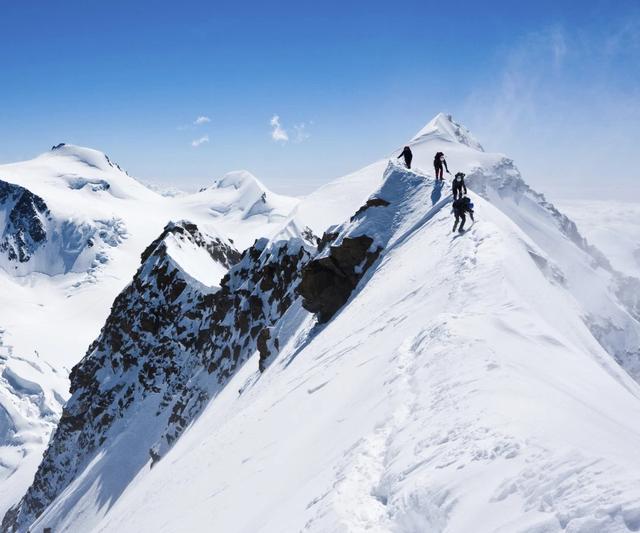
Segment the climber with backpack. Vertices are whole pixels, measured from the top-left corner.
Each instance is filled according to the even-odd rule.
[[[411,169],[411,165],[412,157],[413,157],[412,152],[409,146],[405,146],[398,158],[404,157],[405,164],[408,169]]]
[[[466,196],[463,196],[453,201],[452,207],[452,211],[455,217],[455,220],[453,228],[453,232],[455,232],[457,228],[459,233],[463,233],[466,220],[466,213],[469,213],[471,219],[474,223],[474,212],[473,210],[474,206],[470,199]],[[460,224],[458,229],[459,222]]]
[[[443,165],[449,175],[450,174],[445,157],[443,152],[436,152],[434,159],[434,167],[436,176],[436,180],[443,180]]]
[[[462,196],[467,194],[467,190],[465,182],[464,183],[465,174],[461,172],[455,173],[454,179],[452,183],[452,187],[453,199],[462,198]]]

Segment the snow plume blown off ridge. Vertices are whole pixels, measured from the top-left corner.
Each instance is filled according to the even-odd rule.
[[[441,114],[411,142],[416,166],[429,168],[435,151],[444,151],[452,171],[466,171],[477,218],[464,235],[451,234],[450,186],[435,181],[431,173],[382,160],[325,186],[293,206],[289,216],[282,216],[284,201],[267,193],[259,215],[243,218],[263,196],[257,183],[245,174],[233,175],[191,197],[199,221],[203,205],[225,224],[280,226],[274,239],[260,239],[238,258],[222,229],[217,236],[186,220],[168,226],[145,252],[133,281],[121,292],[99,337],[72,373],[72,395],[28,494],[3,519],[6,530],[154,531],[159,530],[273,531],[624,532],[640,528],[640,428],[639,315],[625,279],[582,237],[572,222],[524,182],[513,162],[502,155],[483,152],[468,130]],[[205,280],[211,261],[227,272],[218,284]],[[322,237],[312,243],[306,227]],[[236,195],[246,189],[247,202]],[[234,205],[225,209],[223,195]]]

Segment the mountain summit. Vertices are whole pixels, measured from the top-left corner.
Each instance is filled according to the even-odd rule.
[[[51,148],[51,151],[41,155],[42,158],[53,157],[65,157],[73,159],[88,166],[104,171],[115,169],[122,171],[121,167],[116,163],[111,161],[109,157],[104,153],[97,150],[65,143],[59,143]]]
[[[424,143],[436,139],[451,142],[463,144],[475,150],[484,151],[483,147],[470,132],[467,128],[454,121],[452,115],[441,113],[438,114],[415,135],[410,142],[411,145]]]

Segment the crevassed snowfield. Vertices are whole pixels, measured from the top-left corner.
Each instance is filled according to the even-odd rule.
[[[52,223],[81,215],[89,226],[99,219],[121,218],[124,229],[117,245],[104,244],[105,261],[94,264],[94,251],[86,251],[87,262],[65,271],[54,251],[38,265],[57,265],[55,272],[2,273],[1,280],[16,311],[0,311],[1,342],[14,347],[4,358],[0,395],[10,430],[0,440],[4,478],[0,491],[0,513],[18,501],[26,491],[66,396],[66,369],[78,361],[106,318],[112,300],[130,279],[139,264],[139,254],[161,231],[167,220],[189,219],[214,234],[232,239],[241,250],[262,235],[276,240],[299,236],[308,227],[318,236],[335,224],[341,239],[367,234],[383,251],[358,284],[345,306],[325,325],[295,301],[277,324],[280,352],[264,373],[258,372],[258,353],[247,361],[152,470],[147,463],[130,482],[116,470],[148,452],[136,447],[135,434],[146,427],[123,427],[30,526],[30,531],[216,531],[573,532],[640,531],[640,295],[634,281],[619,275],[637,276],[621,246],[605,246],[605,238],[586,222],[584,206],[574,205],[579,230],[601,251],[589,247],[570,220],[525,185],[512,161],[499,154],[486,153],[466,129],[440,114],[412,139],[415,172],[385,159],[330,183],[302,200],[275,195],[246,172],[232,173],[197,194],[167,199],[150,191],[91,151],[74,147],[21,164],[0,167],[0,178],[22,185],[44,198],[54,215]],[[466,171],[477,218],[464,235],[451,234],[449,185],[436,185],[430,170],[434,152],[445,151],[451,171]],[[167,253],[195,282],[212,288],[225,271],[212,272],[203,251],[176,245]],[[92,191],[69,175],[86,175],[88,163],[111,187]],[[360,219],[349,219],[371,194],[391,204],[368,209]],[[52,412],[33,411],[41,397]],[[143,422],[152,427],[156,418],[150,412]]]

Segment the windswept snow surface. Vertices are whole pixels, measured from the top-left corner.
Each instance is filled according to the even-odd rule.
[[[627,532],[640,527],[640,388],[596,340],[582,318],[583,311],[565,284],[550,279],[538,260],[545,252],[495,205],[472,193],[479,219],[464,235],[452,234],[446,191],[438,191],[431,178],[391,165],[377,197],[386,198],[392,205],[367,209],[360,222],[349,223],[340,231],[364,231],[385,247],[380,258],[365,275],[346,306],[324,327],[295,304],[280,325],[283,343],[278,359],[256,380],[257,355],[247,363],[166,456],[151,470],[143,469],[117,500],[104,500],[105,488],[96,483],[82,494],[79,503],[73,485],[34,523],[33,532],[49,526],[56,531],[239,531],[551,532]]]

